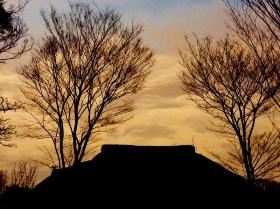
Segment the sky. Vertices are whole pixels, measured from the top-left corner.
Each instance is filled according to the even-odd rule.
[[[182,68],[179,63],[178,49],[184,48],[184,35],[191,36],[195,33],[200,36],[209,35],[216,37],[221,37],[225,35],[227,30],[225,25],[227,18],[223,4],[221,0],[95,0],[100,7],[112,7],[121,13],[125,22],[133,21],[143,25],[145,31],[143,35],[146,44],[154,50],[156,61],[151,73],[146,82],[143,90],[135,96],[135,109],[131,120],[119,125],[115,132],[101,136],[100,144],[104,143],[150,145],[171,145],[194,144],[198,152],[205,153],[207,149],[212,152],[223,153],[226,140],[208,131],[209,119],[208,115],[197,109],[193,103],[189,102],[181,89],[181,84],[177,74]],[[23,15],[23,19],[29,28],[29,33],[33,38],[35,43],[38,43],[44,34],[44,26],[39,10],[49,10],[51,4],[60,11],[68,11],[68,0],[30,0]],[[17,148],[6,148],[0,147],[0,169],[10,169],[13,162],[22,159],[36,159],[42,155],[38,147],[47,142],[38,140],[23,138],[20,133],[14,139],[17,144]],[[13,99],[20,99],[20,94],[18,88],[19,82],[16,70],[29,61],[31,56],[31,52],[19,59],[8,63],[0,68],[0,82],[1,94]],[[8,115],[19,130],[24,123],[17,113]],[[40,168],[39,179],[44,178],[50,172],[45,168]],[[86,0],[82,2],[90,2]]]

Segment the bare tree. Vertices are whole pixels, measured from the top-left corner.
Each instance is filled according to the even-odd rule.
[[[4,146],[11,147],[15,146],[15,144],[11,142],[11,136],[16,133],[15,130],[15,126],[14,126],[10,124],[8,119],[3,117],[4,116],[0,116],[0,144]],[[12,103],[8,101],[9,100],[0,96],[0,112],[6,113],[4,112],[9,111],[15,111],[20,108],[21,108],[21,105],[17,103]]]
[[[32,189],[36,185],[36,181],[38,168],[36,165],[28,163],[29,162],[24,161],[20,161],[16,163],[15,163],[14,167],[11,173],[10,182],[9,188],[10,187],[17,187],[26,189],[27,188]]]
[[[280,23],[280,5],[278,0],[269,0],[265,1],[261,0],[238,0],[234,1],[225,1],[228,9],[228,13],[232,20],[232,24],[230,25],[230,29],[242,40],[245,45],[247,45],[256,58],[262,65],[263,74],[266,74],[266,67],[267,63],[271,64],[271,68],[274,72],[274,80],[267,82],[268,91],[274,91],[274,89],[278,89],[273,96],[271,101],[275,107],[275,110],[279,112],[280,108],[280,88],[276,86],[280,78],[280,72],[279,65],[276,61],[275,63],[268,58],[273,57],[279,57],[280,43]],[[276,123],[272,120],[269,114],[267,114],[271,121],[274,128],[280,133]],[[273,42],[274,47],[269,49],[265,46],[271,45]],[[267,140],[260,138],[261,142],[258,143],[265,143]],[[275,166],[274,170],[279,169],[279,165],[277,169]],[[273,149],[277,150],[277,146]],[[265,56],[268,54],[270,56]],[[275,144],[277,144],[275,140]]]
[[[2,170],[0,170],[0,194],[4,192],[8,184],[8,176],[6,171]]]
[[[226,1],[227,4],[232,10],[233,8],[238,9],[238,3],[240,3],[240,6],[243,7],[242,10],[247,12],[251,12],[258,17],[261,21],[267,28],[273,36],[279,40],[280,40],[280,10],[280,4],[279,0],[236,0],[232,1]]]
[[[267,89],[273,91],[275,87],[275,83],[277,83],[280,78],[280,73],[279,64],[275,63],[270,60],[271,57],[279,57],[280,43],[280,31],[279,24],[280,6],[278,0],[265,0],[267,1],[259,0],[235,0],[233,1],[225,1],[228,9],[228,13],[231,18],[232,22],[229,26],[232,31],[248,46],[254,55],[257,60],[263,65],[262,69],[264,69],[263,73],[266,74],[265,68],[267,63],[271,63],[271,67],[274,71],[274,81],[270,81],[271,89]],[[272,101],[278,110],[280,110],[280,90],[272,97]],[[274,46],[270,48],[268,47],[272,42]],[[269,86],[269,83],[266,84]]]
[[[64,168],[70,165],[78,165],[84,158],[90,143],[94,142],[98,133],[106,131],[108,127],[129,119],[129,116],[119,116],[132,111],[132,101],[123,99],[127,96],[134,94],[141,89],[153,63],[153,54],[150,49],[143,44],[141,36],[143,27],[133,24],[125,26],[121,20],[121,15],[110,9],[99,9],[94,4],[70,4],[70,13],[58,14],[55,8],[51,8],[51,15],[42,14],[47,30],[46,36],[36,51],[30,64],[22,68],[19,73],[22,77],[22,92],[27,99],[25,106],[26,111],[34,118],[38,127],[46,133],[32,137],[45,138],[50,138],[53,144],[55,157],[50,150],[46,151],[50,157],[50,163],[59,168]]]
[[[25,161],[20,161],[15,163],[13,168],[9,176],[8,177],[8,172],[4,170],[0,170],[0,193],[2,193],[6,191],[6,190],[17,189],[32,189],[35,187],[37,178],[38,168],[35,164]]]
[[[274,55],[266,54],[270,61],[265,63],[265,66],[256,59],[253,53],[246,47],[236,41],[231,39],[227,36],[226,38],[213,43],[213,39],[209,37],[202,39],[196,38],[196,45],[193,44],[186,38],[186,50],[180,52],[182,63],[185,70],[181,72],[179,76],[183,83],[183,87],[189,98],[197,104],[198,108],[206,112],[214,117],[216,122],[212,122],[214,126],[213,130],[219,133],[224,134],[238,141],[240,146],[247,178],[252,184],[255,180],[255,170],[252,157],[252,137],[257,118],[265,114],[271,109],[272,105],[269,101],[273,95],[278,89],[279,83],[274,83],[275,89],[272,89],[271,81],[275,82],[275,78],[273,66],[278,64],[279,57],[275,57]],[[274,47],[273,42],[267,46],[267,51]],[[267,72],[264,75],[263,71]]]
[[[2,0],[0,2],[0,63],[4,63],[9,60],[12,60],[18,58],[23,55],[26,51],[30,50],[31,45],[27,36],[27,28],[19,16],[22,12],[27,3],[28,2],[20,2],[16,5],[7,5],[5,9],[6,2]]]
[[[252,158],[252,166],[254,167],[255,175],[256,180],[261,179],[270,180],[274,180],[280,177],[280,146],[279,133],[274,130],[269,132],[252,136],[251,142]],[[235,140],[230,140],[229,149],[227,153],[227,157],[218,155],[214,153],[210,153],[219,163],[229,170],[239,175],[246,177],[246,170],[244,166],[244,161],[241,149],[239,143]]]
[[[9,120],[3,117],[0,117],[0,144],[7,147],[11,147],[15,146],[15,144],[11,142],[11,137],[14,133],[15,135],[15,127],[8,122]]]
[[[6,1],[1,0],[0,3],[0,64],[4,64],[6,61],[15,59],[21,57],[26,51],[30,50],[31,46],[29,39],[27,37],[27,28],[19,16],[22,12],[27,3],[28,2],[20,2],[16,5],[7,5]],[[1,116],[0,119],[0,144],[6,146],[10,147],[16,145],[10,142],[11,137],[15,132],[15,127],[9,124],[7,119]],[[9,102],[6,98],[0,96],[0,112],[4,112],[12,110],[16,110],[21,107],[18,104]]]

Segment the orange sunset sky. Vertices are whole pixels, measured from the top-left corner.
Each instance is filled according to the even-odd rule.
[[[135,109],[133,113],[134,117],[129,121],[119,125],[115,132],[102,135],[97,145],[107,143],[153,145],[166,145],[193,144],[197,147],[197,152],[205,154],[206,150],[218,153],[224,153],[226,140],[207,130],[207,126],[209,118],[206,114],[197,109],[192,103],[187,101],[176,73],[182,69],[179,63],[178,49],[184,47],[184,34],[191,36],[193,32],[199,35],[210,35],[216,37],[221,37],[227,33],[226,27],[227,17],[222,0],[98,0],[94,1],[101,7],[108,6],[113,7],[122,14],[125,21],[133,21],[143,25],[145,31],[143,35],[145,42],[155,51],[156,62],[143,90],[135,96]],[[17,127],[18,136],[13,138],[17,144],[17,148],[10,148],[0,147],[0,169],[9,169],[14,162],[21,159],[36,159],[43,155],[37,146],[48,143],[44,140],[37,140],[23,137],[24,132],[29,131],[20,127],[25,124],[23,112],[6,114]],[[29,29],[29,34],[33,37],[35,44],[39,42],[44,33],[44,27],[40,12],[41,8],[49,12],[50,4],[56,7],[61,11],[68,11],[68,0],[30,0],[24,12],[23,18]],[[28,52],[24,57],[1,66],[0,75],[0,82],[1,94],[16,100],[22,98],[18,89],[19,80],[15,70],[30,60],[32,52]],[[50,171],[42,166],[39,173],[39,180],[48,175]]]

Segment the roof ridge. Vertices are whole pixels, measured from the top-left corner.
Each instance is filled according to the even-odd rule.
[[[130,151],[128,152],[133,151],[133,152],[138,151],[145,152],[149,151],[158,152],[156,151],[163,152],[169,152],[167,151],[173,152],[177,151],[175,152],[181,151],[191,153],[195,153],[195,147],[191,145],[185,145],[167,146],[150,146],[140,145],[142,146],[137,145],[133,145],[117,144],[106,144],[102,146],[101,151],[102,152],[109,152]]]

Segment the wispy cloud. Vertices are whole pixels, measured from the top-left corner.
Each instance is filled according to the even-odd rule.
[[[205,127],[208,122],[207,115],[197,110],[193,104],[187,102],[185,96],[182,91],[180,82],[177,76],[177,72],[182,69],[179,63],[178,48],[182,48],[184,44],[184,35],[194,32],[200,35],[207,34],[218,36],[225,34],[226,28],[224,24],[226,15],[225,15],[221,1],[215,0],[204,0],[194,1],[176,0],[172,1],[166,0],[97,0],[96,2],[101,5],[112,6],[124,14],[126,20],[133,20],[144,25],[145,31],[144,36],[146,43],[153,47],[156,53],[157,63],[152,69],[152,73],[149,77],[142,92],[135,96],[135,105],[134,118],[126,123],[120,125],[117,131],[111,134],[107,134],[103,136],[103,143],[148,144],[158,145],[191,144],[194,137],[196,146],[212,149],[220,149],[219,142],[216,138],[215,134],[205,131]],[[65,10],[68,0],[31,0],[25,12],[24,18],[27,24],[30,28],[30,33],[38,41],[43,34],[44,28],[43,22],[40,17],[40,8],[48,9],[51,3],[62,11]],[[0,148],[1,167],[8,166],[10,162],[24,157],[35,158],[41,154],[32,141],[23,142],[19,140],[18,148],[10,150],[4,148]],[[30,57],[30,54],[21,59],[16,61],[5,66],[6,70],[1,71],[0,84],[4,94],[10,97],[17,97],[19,92],[15,85],[18,79],[14,69],[27,62]],[[35,145],[42,142],[36,141]]]

